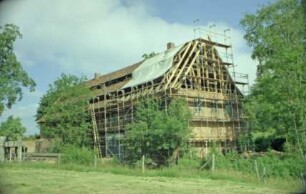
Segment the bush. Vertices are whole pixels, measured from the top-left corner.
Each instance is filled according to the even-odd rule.
[[[146,157],[146,165],[153,167],[157,167],[168,166],[168,165],[176,162],[181,150],[187,147],[187,143],[190,136],[190,130],[188,127],[188,120],[191,115],[188,108],[187,103],[184,99],[178,99],[172,100],[170,104],[167,105],[167,109],[163,108],[165,106],[163,101],[159,101],[152,99],[147,99],[140,101],[136,104],[135,118],[133,123],[129,124],[126,128],[124,141],[125,145],[125,163],[137,166],[143,155]]]
[[[73,164],[88,165],[92,165],[94,161],[95,155],[94,151],[89,149],[85,147],[76,147],[73,145],[63,145],[63,146],[59,148],[61,153],[63,153],[63,156],[61,162],[65,164]]]
[[[267,137],[264,136],[256,138],[254,144],[255,142],[255,151],[260,152],[264,152],[270,149],[271,147],[271,146],[273,139],[269,136]]]
[[[61,153],[61,149],[63,149],[63,144],[61,140],[59,139],[53,139],[51,145],[47,148],[47,152],[54,153]]]
[[[216,161],[215,165],[216,169],[236,170],[245,173],[252,174],[256,174],[255,167],[255,159],[257,162],[259,173],[261,177],[275,177],[290,178],[288,177],[295,178],[300,178],[302,171],[303,173],[304,162],[299,155],[293,154],[281,154],[277,155],[273,153],[258,154],[254,153],[248,156],[242,155],[235,152],[231,152],[225,155],[215,154],[215,161]],[[207,168],[211,168],[211,163],[207,164]],[[201,162],[204,164],[207,160]]]

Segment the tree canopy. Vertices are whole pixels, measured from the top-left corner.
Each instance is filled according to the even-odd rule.
[[[90,121],[89,115],[87,111],[88,106],[88,102],[91,96],[89,88],[84,85],[85,78],[83,77],[79,78],[73,75],[67,75],[63,74],[51,85],[49,85],[49,88],[46,94],[42,97],[37,111],[36,118],[39,124],[40,132],[42,137],[51,138],[57,138],[61,139],[63,144],[72,144],[78,146],[83,146],[87,144],[89,135]]]
[[[301,5],[298,0],[279,0],[274,3],[262,7],[254,14],[247,14],[241,22],[242,27],[245,29],[246,33],[244,37],[248,44],[253,49],[251,57],[259,62],[257,75],[258,75],[255,85],[251,88],[251,93],[245,106],[253,123],[253,127],[255,131],[268,131],[276,137],[281,137],[285,138],[287,143],[298,146],[301,150],[301,141],[305,141],[301,130],[305,124],[304,117],[305,82],[303,82],[304,70],[305,66],[303,56],[304,47],[303,43],[304,27],[303,14]]]
[[[190,131],[188,127],[188,120],[191,115],[185,101],[181,99],[174,100],[167,106],[163,103],[153,100],[147,100],[139,102],[136,106],[135,122],[127,126],[125,137],[126,155],[127,160],[133,163],[139,160],[144,154],[148,160],[157,165],[162,165],[167,164],[174,152],[185,147],[190,137]]]
[[[10,140],[16,140],[22,137],[24,136],[22,135],[26,132],[26,128],[22,125],[21,120],[20,118],[14,118],[13,116],[9,116],[6,121],[2,122],[0,126],[0,136],[5,136]]]
[[[5,106],[10,109],[17,100],[21,100],[23,95],[22,88],[25,87],[29,87],[30,91],[34,91],[35,83],[33,79],[29,77],[26,71],[23,69],[14,52],[14,43],[17,38],[21,38],[22,36],[20,32],[18,27],[12,24],[6,24],[4,27],[0,26],[0,87],[1,85],[0,92],[0,115],[4,110]]]

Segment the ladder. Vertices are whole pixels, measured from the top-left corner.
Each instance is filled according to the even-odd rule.
[[[95,114],[95,109],[93,104],[91,104],[91,115],[93,128],[94,144],[94,149],[98,151],[98,158],[101,158],[102,156],[100,141],[100,139],[97,126]]]

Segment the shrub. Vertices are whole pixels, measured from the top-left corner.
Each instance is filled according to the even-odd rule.
[[[94,151],[89,149],[85,147],[76,147],[73,145],[64,145],[60,148],[60,152],[64,154],[63,155],[61,162],[65,164],[76,164],[85,165],[89,165],[93,164],[95,156],[95,155]]]
[[[255,151],[260,152],[264,152],[271,148],[272,140],[272,138],[270,136],[266,137],[265,136],[261,136],[261,137],[256,138],[254,144],[255,142]]]
[[[187,103],[184,99],[178,99],[172,100],[170,104],[168,104],[166,109],[163,101],[159,101],[152,99],[148,99],[139,102],[136,106],[136,112],[134,122],[126,126],[125,139],[124,138],[125,147],[125,162],[134,165],[138,163],[142,156],[145,156],[147,165],[151,167],[156,167],[167,166],[177,161],[179,155],[184,148],[188,146],[187,143],[190,136],[190,130],[188,127],[188,120],[191,115],[188,108]]]
[[[299,178],[303,171],[304,163],[302,159],[298,155],[290,154],[284,154],[276,155],[275,153],[255,154],[248,156],[244,156],[235,152],[231,152],[226,155],[215,155],[215,167],[218,169],[237,170],[243,172],[243,173],[254,174],[256,173],[255,168],[255,160],[257,161],[258,169],[261,177],[276,177],[289,178],[287,177],[295,178]],[[209,168],[212,166],[208,165],[208,167]]]

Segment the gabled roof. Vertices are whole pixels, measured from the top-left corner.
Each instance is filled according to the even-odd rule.
[[[169,49],[150,58],[137,63],[107,74],[98,77],[88,81],[87,84],[90,87],[92,87],[103,84],[116,79],[132,74],[131,79],[127,79],[117,84],[113,84],[107,88],[107,92],[109,92],[138,85],[155,79],[163,75],[167,71],[169,70],[173,63],[173,58],[178,51],[184,46],[182,45]]]
[[[173,64],[174,57],[184,49],[186,45],[195,42],[203,42],[210,47],[213,46],[227,48],[231,46],[221,44],[208,40],[201,38],[197,38],[199,39],[192,40],[180,45],[167,50],[152,57],[132,65],[110,73],[105,75],[100,76],[88,81],[87,84],[89,87],[93,87],[98,86],[97,89],[101,88],[100,85],[104,84],[106,87],[103,88],[101,92],[104,93],[108,93],[135,86],[152,81],[162,76],[170,70]],[[230,65],[230,63],[224,62],[216,49],[214,51],[219,62],[221,62],[225,65]],[[230,75],[230,80],[234,82],[234,81]],[[184,72],[185,75],[189,72]],[[211,59],[205,59],[208,60],[213,60]]]

